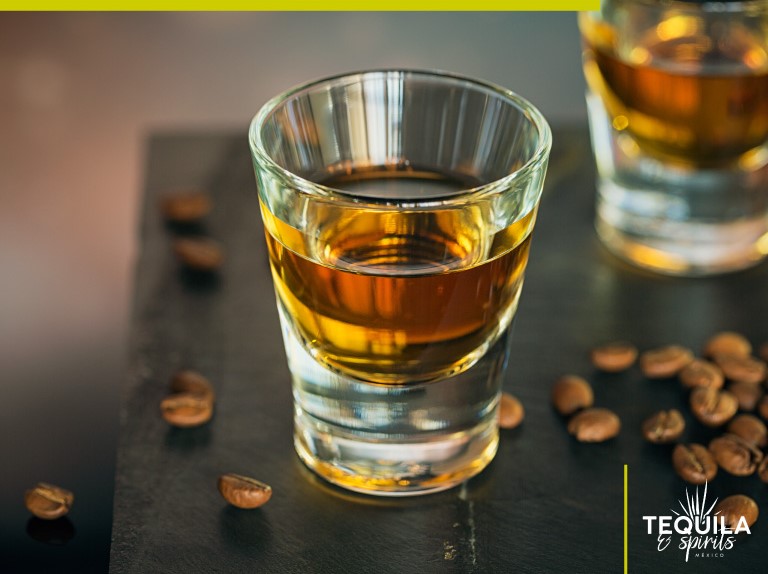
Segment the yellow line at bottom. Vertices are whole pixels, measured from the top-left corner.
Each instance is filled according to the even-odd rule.
[[[624,574],[628,574],[628,466],[626,463],[624,466],[623,511],[624,522],[623,525],[623,552]]]

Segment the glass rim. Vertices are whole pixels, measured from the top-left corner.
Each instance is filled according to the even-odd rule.
[[[708,13],[738,13],[761,12],[768,12],[768,3],[764,0],[614,0],[618,4],[633,4],[642,5],[651,8],[679,9],[684,10]]]
[[[530,101],[514,92],[493,83],[467,76],[441,70],[402,68],[378,68],[342,73],[313,80],[295,86],[273,97],[262,106],[253,118],[249,127],[249,141],[252,154],[264,168],[281,179],[288,180],[294,189],[308,195],[345,203],[362,204],[378,208],[389,206],[426,206],[462,204],[478,200],[501,190],[537,169],[547,160],[552,143],[551,129],[543,115]],[[487,90],[501,97],[518,109],[537,131],[539,141],[533,153],[521,166],[505,176],[478,186],[468,188],[443,196],[434,196],[423,200],[411,199],[390,202],[383,198],[356,195],[344,190],[328,186],[306,179],[279,165],[266,150],[261,135],[261,129],[267,119],[279,106],[298,94],[325,85],[330,85],[344,79],[377,75],[385,75],[395,73],[468,83],[476,89]]]

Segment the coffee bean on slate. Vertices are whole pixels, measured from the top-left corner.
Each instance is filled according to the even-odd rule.
[[[553,386],[551,394],[551,399],[554,407],[562,416],[568,416],[581,409],[591,407],[594,399],[593,391],[589,383],[581,377],[573,375],[566,375],[559,378]]]
[[[716,476],[718,468],[715,460],[711,453],[703,445],[692,443],[690,444],[679,444],[674,448],[672,456],[673,466],[678,475],[684,480],[692,484],[703,484],[711,480]]]
[[[25,491],[25,504],[27,509],[36,517],[47,520],[51,520],[59,518],[67,514],[73,505],[74,500],[74,496],[72,492],[56,485],[40,482],[32,489]]]
[[[603,408],[588,408],[577,413],[569,422],[567,427],[569,433],[575,436],[578,441],[585,442],[601,442],[614,437],[619,433],[621,426],[620,420],[618,416],[610,410]]]
[[[161,403],[161,412],[164,419],[171,425],[182,428],[186,428],[199,426],[209,421],[212,417],[213,403],[211,399],[207,397],[188,393],[175,393],[164,398]]]
[[[725,423],[733,417],[738,409],[738,403],[736,397],[729,392],[711,388],[698,387],[691,392],[690,399],[690,404],[693,415],[701,422],[706,425],[712,427],[720,426]]]
[[[652,415],[642,423],[642,431],[644,436],[649,442],[656,443],[668,443],[673,441],[680,437],[685,428],[685,422],[680,412],[674,409],[660,411]]]
[[[759,414],[764,420],[768,420],[768,396],[763,396],[763,397],[758,404],[757,409]]]
[[[644,352],[640,357],[640,363],[641,369],[644,375],[649,378],[664,378],[671,377],[677,374],[694,359],[693,353],[689,349],[676,345],[671,345]]]
[[[223,251],[220,245],[216,242],[207,238],[197,237],[199,238],[184,238],[176,239],[173,243],[174,252],[182,264],[191,270],[209,272],[217,270],[222,264],[224,259]]]
[[[738,436],[757,447],[762,448],[768,445],[768,429],[763,421],[753,415],[747,414],[739,414],[731,420],[727,427],[728,432]]]
[[[723,372],[726,378],[732,381],[745,383],[758,384],[763,381],[766,377],[767,368],[765,362],[753,357],[741,357],[730,355],[717,355],[713,358]]]
[[[726,434],[715,438],[709,443],[709,449],[719,466],[731,474],[738,476],[748,476],[754,473],[758,465],[763,460],[763,455],[761,451],[751,443],[734,434]]]
[[[202,191],[191,190],[187,191],[180,191],[169,194],[162,198],[161,203],[161,207],[164,217],[169,221],[176,223],[193,223],[198,221],[205,217],[211,210],[211,201],[208,195]]]
[[[192,370],[182,370],[174,374],[171,380],[170,389],[173,393],[188,393],[205,397],[213,401],[215,397],[213,388],[209,380],[201,374]]]
[[[757,473],[761,481],[768,483],[768,457],[764,457],[757,470]]]
[[[504,392],[501,394],[498,419],[499,426],[504,429],[511,429],[520,425],[524,418],[525,414],[523,405],[518,399],[509,393]]]
[[[682,369],[678,375],[683,386],[687,388],[704,387],[721,388],[724,383],[724,377],[719,367],[708,361],[701,359],[695,359]]]
[[[763,395],[763,391],[760,385],[758,385],[741,381],[732,383],[728,387],[728,391],[736,397],[740,410],[750,412],[754,410]]]
[[[759,514],[759,510],[755,501],[751,498],[740,494],[736,494],[727,497],[719,501],[713,510],[713,514],[724,517],[725,525],[734,530],[735,530],[743,516],[748,526],[751,527],[756,521]]]
[[[252,478],[236,474],[222,474],[218,480],[218,489],[222,496],[229,504],[242,509],[251,509],[259,507],[265,504],[271,498],[272,492],[272,488],[268,485]]]
[[[725,331],[716,334],[707,341],[704,348],[704,355],[708,357],[713,357],[720,354],[746,357],[750,355],[752,351],[752,346],[748,340],[742,335],[738,333],[729,331]]]
[[[591,359],[593,364],[597,369],[608,372],[619,372],[627,369],[632,366],[636,359],[638,354],[637,348],[630,343],[624,342],[612,342],[597,347],[591,351]]]

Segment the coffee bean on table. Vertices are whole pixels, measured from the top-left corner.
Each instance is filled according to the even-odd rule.
[[[719,466],[731,474],[738,476],[748,476],[754,473],[763,458],[762,452],[751,443],[734,434],[726,434],[715,438],[709,443],[709,449]]]
[[[190,393],[175,393],[164,398],[161,403],[161,412],[165,421],[174,426],[182,428],[187,428],[199,426],[209,421],[212,417],[213,405],[213,401],[208,397],[203,396]]]
[[[161,209],[165,218],[169,221],[176,223],[193,223],[198,221],[205,217],[210,212],[212,204],[208,195],[202,191],[191,190],[187,191],[180,191],[169,194],[162,198],[161,203]]]
[[[721,388],[724,383],[724,377],[719,367],[708,361],[701,359],[695,359],[682,369],[678,375],[683,386],[687,388],[704,387]]]
[[[738,333],[729,331],[725,331],[716,334],[707,341],[704,348],[704,355],[708,357],[713,357],[717,355],[729,355],[745,357],[749,356],[752,351],[752,346],[748,340],[742,335]]]
[[[694,355],[689,349],[676,345],[671,345],[644,352],[640,357],[640,366],[644,375],[649,378],[664,378],[671,377],[677,374],[694,359]]]
[[[56,485],[40,482],[32,489],[26,491],[25,496],[25,506],[36,517],[47,520],[51,520],[59,518],[67,514],[73,505],[74,500],[74,496],[72,492]]]
[[[229,504],[242,509],[251,509],[259,507],[263,505],[271,498],[272,492],[272,488],[268,485],[255,479],[242,475],[229,473],[221,475],[218,480],[218,489],[222,496]]]
[[[690,404],[693,415],[701,422],[706,425],[711,427],[715,427],[723,425],[735,415],[738,409],[738,403],[736,397],[728,391],[724,391],[713,388],[698,387],[691,392],[690,399]]]
[[[612,342],[597,347],[591,351],[591,359],[594,366],[602,371],[611,372],[619,372],[627,369],[632,366],[636,359],[638,354],[637,348],[630,343],[624,342]]]
[[[757,408],[759,414],[764,420],[768,420],[768,396],[764,396],[759,402]]]
[[[610,410],[603,408],[588,408],[577,413],[569,422],[567,427],[569,433],[575,436],[578,441],[585,442],[601,442],[612,438],[619,434],[621,426],[620,420],[618,416]]]
[[[566,375],[559,378],[553,386],[551,393],[551,399],[554,407],[562,416],[568,416],[581,409],[591,407],[593,403],[594,398],[592,389],[589,383],[581,377],[574,375]]]
[[[173,248],[176,255],[180,262],[189,269],[197,271],[211,272],[216,270],[222,265],[224,258],[222,247],[215,241],[207,238],[197,237],[199,238],[184,238],[176,239],[173,243]]]
[[[680,412],[674,409],[660,411],[652,415],[642,423],[642,431],[645,438],[650,442],[659,444],[672,442],[681,436],[685,428],[685,422]]]
[[[674,448],[672,456],[673,466],[678,475],[684,480],[692,484],[703,484],[711,480],[716,476],[718,468],[717,464],[713,456],[703,445],[692,443],[690,444],[679,444]]]
[[[714,360],[723,372],[726,378],[732,381],[755,384],[761,383],[766,377],[766,373],[768,369],[765,362],[751,356],[743,357],[728,355],[715,355]]]
[[[522,403],[515,397],[508,393],[504,392],[501,394],[498,418],[498,423],[501,429],[511,429],[520,425],[524,418],[525,414]]]
[[[213,388],[209,380],[201,374],[192,370],[183,370],[174,374],[171,380],[170,389],[173,393],[188,393],[207,397],[213,401],[215,397]]]
[[[753,415],[747,414],[739,414],[731,420],[727,427],[728,432],[738,436],[757,447],[762,448],[768,445],[768,429],[763,421]]]
[[[743,517],[750,528],[756,521],[759,514],[759,510],[755,501],[751,498],[740,494],[735,494],[727,497],[719,501],[713,510],[713,514],[724,517],[725,526],[735,530],[738,525],[741,518]]]
[[[760,385],[741,381],[732,383],[728,387],[728,391],[736,397],[740,410],[749,412],[754,411],[756,407],[763,395],[763,391]]]

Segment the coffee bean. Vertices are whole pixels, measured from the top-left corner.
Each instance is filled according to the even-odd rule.
[[[251,509],[259,507],[263,505],[271,498],[272,492],[272,488],[268,485],[252,478],[232,473],[221,475],[218,480],[218,489],[224,499],[230,504],[242,509]]]
[[[181,263],[190,269],[197,271],[211,272],[216,270],[222,265],[224,257],[222,249],[218,243],[210,239],[200,237],[198,238],[183,238],[175,240],[173,244],[174,251]]]
[[[177,427],[186,428],[199,426],[209,421],[212,417],[213,403],[208,397],[187,393],[178,393],[167,396],[161,401],[161,412],[164,419],[170,424]]]
[[[768,342],[766,342],[761,345],[759,352],[759,355],[761,359],[767,363],[768,363]]]
[[[764,420],[768,420],[768,396],[763,396],[763,397],[758,404],[757,408],[760,415]]]
[[[25,491],[25,504],[27,509],[36,517],[47,520],[51,520],[59,518],[67,514],[73,505],[74,500],[74,496],[72,492],[56,485],[40,482],[32,489]]]
[[[727,430],[730,433],[738,436],[757,447],[764,448],[768,443],[768,429],[764,423],[758,418],[752,415],[746,414],[740,414],[733,418],[728,425]]]
[[[676,345],[671,345],[644,352],[640,357],[640,363],[641,369],[644,375],[649,378],[665,378],[674,376],[678,373],[694,359],[693,353],[689,349]]]
[[[685,428],[685,422],[680,412],[676,409],[672,409],[667,411],[662,410],[652,415],[642,423],[642,431],[644,436],[649,442],[656,443],[668,443],[673,441],[680,437]]]
[[[742,335],[735,332],[725,331],[716,334],[707,341],[704,348],[704,355],[708,357],[714,357],[721,354],[746,357],[750,355],[752,351],[752,346],[748,340]]]
[[[763,454],[759,449],[749,442],[734,434],[725,434],[712,440],[709,445],[709,449],[719,466],[731,474],[738,476],[748,476],[754,473],[758,465],[763,460]]]
[[[716,476],[718,468],[713,456],[703,445],[692,443],[690,444],[678,444],[673,451],[672,457],[674,469],[683,480],[692,484],[703,484],[711,480]]]
[[[683,386],[687,388],[704,387],[721,388],[724,383],[724,377],[721,370],[713,363],[700,359],[695,359],[680,371],[679,377]]]
[[[175,192],[164,197],[161,202],[161,208],[166,220],[176,223],[193,223],[198,221],[205,217],[211,211],[211,202],[209,197],[205,192],[189,190],[191,191],[185,191]]]
[[[557,380],[552,389],[551,398],[554,407],[562,416],[568,416],[581,409],[591,407],[594,399],[592,389],[589,383],[581,377],[573,375],[565,375]]]
[[[742,517],[745,519],[747,526],[751,527],[756,521],[759,514],[759,510],[755,501],[751,498],[744,495],[737,494],[729,496],[723,499],[717,504],[713,510],[713,514],[724,517],[725,524],[734,531]]]
[[[757,472],[760,479],[764,482],[768,483],[768,457],[764,457],[764,458],[758,467]]]
[[[697,419],[704,424],[711,427],[719,426],[725,423],[735,415],[738,408],[738,403],[734,395],[729,392],[711,388],[698,387],[693,390],[690,397],[690,404],[692,412]]]
[[[499,426],[504,429],[511,429],[520,425],[524,418],[525,414],[522,403],[515,397],[508,393],[502,392],[500,402],[498,420]]]
[[[763,361],[753,357],[742,357],[730,355],[717,355],[713,358],[723,372],[726,378],[735,382],[741,382],[754,384],[758,384],[765,379],[767,370],[766,365]]]
[[[735,382],[729,385],[728,391],[736,397],[740,410],[749,412],[753,411],[762,397],[763,393],[761,386],[755,384],[747,383],[743,382]]]
[[[591,353],[591,359],[594,366],[602,371],[611,372],[619,372],[627,369],[632,366],[636,359],[638,354],[637,348],[630,343],[624,342],[612,342],[593,349]]]
[[[610,410],[603,408],[589,408],[576,414],[568,423],[568,432],[576,437],[576,439],[582,442],[601,442],[614,437],[619,433],[621,426],[620,420],[618,416]]]
[[[170,389],[173,393],[187,393],[207,397],[213,401],[215,397],[213,388],[208,379],[198,372],[190,370],[183,370],[178,372],[171,378]]]

